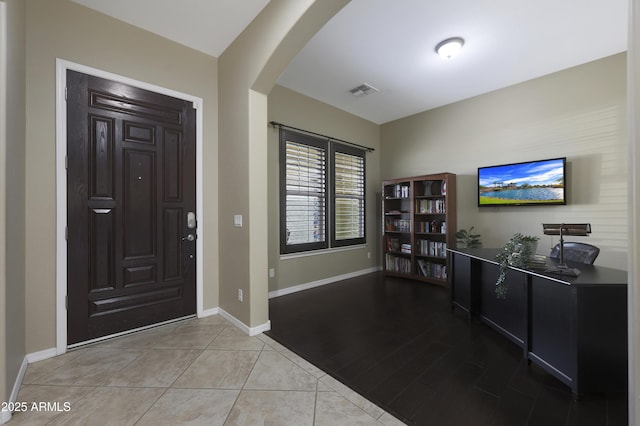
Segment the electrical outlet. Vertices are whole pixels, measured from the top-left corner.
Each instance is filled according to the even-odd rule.
[[[370,259],[371,259],[371,252],[367,252],[367,258]]]
[[[275,276],[275,270],[274,268],[270,268],[269,271],[269,278],[274,278]]]
[[[238,289],[238,300],[239,302],[243,302],[243,291],[242,289]]]

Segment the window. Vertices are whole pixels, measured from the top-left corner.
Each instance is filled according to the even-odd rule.
[[[334,231],[332,235],[332,246],[341,246],[364,243],[365,232],[364,228],[365,206],[365,182],[364,157],[362,151],[334,143],[332,147],[333,157],[332,167],[334,203]]]
[[[280,215],[281,253],[285,254],[365,243],[365,166],[364,151],[347,145],[281,129],[280,134]]]

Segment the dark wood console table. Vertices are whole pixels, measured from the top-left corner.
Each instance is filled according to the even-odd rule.
[[[500,268],[494,258],[500,249],[450,249],[452,260],[452,281],[451,290],[452,304],[479,318],[522,348],[526,359],[538,365],[570,387],[575,396],[588,392],[627,391],[627,272],[599,266],[567,263],[581,271],[579,277],[568,277],[532,269],[509,268],[507,275],[508,293],[506,299],[497,299],[495,292],[495,284]],[[554,259],[547,259],[549,267],[555,264]]]

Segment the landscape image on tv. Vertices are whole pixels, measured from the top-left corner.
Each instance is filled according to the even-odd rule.
[[[482,206],[566,204],[565,191],[565,158],[553,159],[478,168],[478,205]]]

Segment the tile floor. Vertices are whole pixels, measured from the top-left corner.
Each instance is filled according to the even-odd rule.
[[[264,334],[250,337],[218,315],[210,317],[183,321],[84,347],[53,358],[30,364],[25,375],[17,402],[27,402],[28,411],[14,413],[9,425],[73,424],[130,425],[296,425],[400,425],[404,424]],[[49,402],[42,411],[32,410],[32,402]]]

